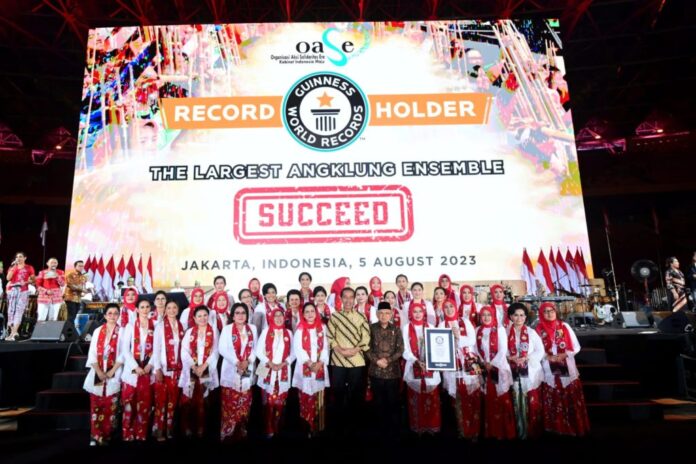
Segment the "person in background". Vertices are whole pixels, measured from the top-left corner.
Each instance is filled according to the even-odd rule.
[[[391,322],[397,327],[401,328],[401,315],[399,310],[397,306],[397,300],[396,293],[390,290],[385,292],[383,298],[383,302],[387,302],[392,310],[392,317]]]
[[[63,297],[66,303],[68,316],[68,320],[74,320],[80,308],[82,296],[86,291],[87,277],[84,272],[84,263],[82,260],[74,261],[74,269],[68,272],[65,277],[65,281],[66,285]]]
[[[313,291],[315,308],[316,308],[317,314],[321,319],[324,324],[328,324],[329,319],[333,314],[335,310],[327,303],[327,292],[324,287],[320,286],[316,286]]]
[[[257,328],[257,332],[261,332],[270,324],[274,311],[279,308],[284,311],[283,307],[279,302],[277,298],[277,287],[272,283],[265,283],[262,289],[263,295],[259,303],[255,306],[252,322]],[[252,292],[252,298],[254,294],[254,290],[250,289]]]
[[[105,306],[106,323],[96,329],[89,347],[87,365],[90,369],[85,379],[83,387],[90,395],[90,446],[105,445],[111,440],[116,424],[119,399],[119,393],[121,389],[121,373],[123,362],[123,349],[120,334],[124,330],[117,325],[119,314],[118,304],[110,303]]]
[[[130,288],[133,289],[140,294],[142,293],[142,290],[137,287],[136,282],[134,277],[128,277],[126,284],[126,289]]]
[[[166,308],[167,296],[166,292],[160,290],[155,293],[154,302],[154,309],[149,316],[154,319],[155,323],[163,321],[166,316]]]
[[[378,422],[378,432],[393,438],[398,437],[400,430],[400,420],[399,390],[402,374],[400,361],[404,351],[403,338],[399,323],[393,321],[396,310],[386,301],[378,302],[377,315],[378,321],[370,326],[370,350],[366,353],[370,361],[368,371]]]
[[[672,311],[675,312],[685,308],[687,304],[686,285],[685,277],[680,268],[680,263],[676,257],[670,257],[667,261],[667,268],[665,275],[666,288],[670,297]]]
[[[422,283],[418,282],[414,282],[411,286],[411,291],[412,299],[404,304],[401,317],[402,323],[402,327],[410,322],[409,320],[411,315],[410,310],[410,305],[415,303],[423,305],[425,309],[425,316],[426,320],[431,327],[435,326],[435,322],[436,318],[432,303],[430,301],[423,299],[424,288]]]
[[[285,320],[286,328],[291,330],[294,334],[302,320],[302,309],[303,305],[302,300],[302,296],[299,290],[292,289],[287,292],[286,299],[286,305]]]
[[[370,279],[370,292],[368,298],[368,302],[371,307],[377,307],[378,303],[382,301],[383,297],[382,287],[382,283],[380,277],[375,276]]]
[[[16,341],[19,336],[18,331],[25,311],[28,305],[29,289],[29,285],[33,282],[35,274],[34,268],[30,265],[26,263],[26,255],[22,252],[17,252],[14,260],[8,271],[7,276],[8,283],[6,285],[8,297],[8,319],[7,324],[11,328],[11,332],[5,339],[9,341]]]
[[[252,301],[253,303],[252,308],[256,308],[259,304],[264,302],[264,297],[262,293],[262,288],[260,282],[258,278],[251,278],[248,284],[248,288],[251,292],[252,296]]]
[[[337,311],[341,311],[342,307],[342,302],[341,293],[344,288],[350,287],[351,283],[349,277],[340,277],[333,282],[330,289],[330,293],[328,298],[327,303]]]
[[[221,275],[214,277],[213,293],[208,299],[206,303],[209,309],[214,310],[219,297],[223,295],[225,296],[228,304],[228,310],[231,305],[235,303],[234,297],[231,293],[226,290],[226,278]],[[226,325],[227,320],[225,317],[224,322]]]
[[[37,316],[37,321],[57,321],[60,308],[63,302],[62,293],[62,289],[65,285],[65,276],[63,270],[58,269],[58,260],[55,258],[50,258],[47,262],[47,269],[41,270],[35,280],[38,292],[37,303],[38,301]]]
[[[299,274],[298,280],[300,284],[300,291],[302,302],[302,307],[305,303],[312,302],[313,304],[313,292],[310,287],[312,282],[312,276],[307,272],[303,272]]]
[[[253,298],[251,292],[248,288],[244,288],[239,291],[238,295],[238,299],[241,303],[245,304],[248,311],[250,315],[249,319],[249,323],[251,323],[253,312],[255,307],[253,303]]]
[[[394,308],[398,311],[403,311],[407,302],[408,302],[412,299],[412,295],[409,289],[409,281],[407,276],[403,274],[399,274],[396,278],[396,284],[398,288],[396,296],[397,298],[397,304]]]
[[[462,284],[460,287],[460,299],[461,303],[459,307],[459,317],[468,319],[474,327],[478,326],[479,317],[475,299],[474,296],[475,294],[473,286],[466,284]]]

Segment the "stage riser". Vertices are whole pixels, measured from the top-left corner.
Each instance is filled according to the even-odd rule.
[[[584,385],[584,390],[586,401],[598,401],[602,402],[606,401],[627,400],[636,400],[644,397],[644,392],[641,390],[640,385]]]
[[[83,390],[60,391],[49,390],[37,393],[36,409],[42,411],[59,411],[82,410],[88,410],[90,405],[89,395]]]
[[[586,349],[583,348],[575,357],[576,363],[583,364],[603,364],[607,363],[607,355],[606,350],[594,348],[590,348]]]
[[[609,405],[598,405],[588,402],[587,404],[589,417],[591,422],[612,423],[625,423],[629,421],[659,421],[663,420],[663,408],[659,405],[650,403],[642,404],[623,404],[621,403]]]
[[[54,374],[53,379],[52,388],[60,390],[82,390],[87,373],[86,371],[82,372],[63,372]]]
[[[71,356],[68,361],[66,368],[66,370],[71,371],[81,371],[87,369],[86,363],[87,359],[87,356]]]
[[[53,412],[48,412],[30,411],[19,416],[18,419],[18,433],[33,433],[52,430],[83,430],[88,432],[90,428],[89,417],[89,411]]]
[[[578,364],[577,366],[579,371],[581,380],[586,381],[601,381],[626,380],[630,377],[620,365],[612,364],[596,364],[588,365]]]

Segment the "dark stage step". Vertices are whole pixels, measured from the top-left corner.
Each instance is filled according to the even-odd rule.
[[[46,411],[32,410],[18,416],[18,432],[23,433],[32,433],[51,430],[90,430],[89,413],[89,409],[86,410],[60,411]]]
[[[602,381],[623,380],[627,377],[622,365],[609,363],[589,364],[578,363],[577,366],[582,381]]]
[[[579,353],[575,357],[576,363],[581,364],[603,364],[607,363],[607,357],[606,350],[602,348],[583,347]]]
[[[89,394],[83,390],[67,390],[52,389],[42,391],[37,394],[36,410],[47,411],[60,411],[85,410],[89,410]]]
[[[87,357],[86,355],[76,355],[74,356],[70,356],[66,367],[66,371],[82,371],[87,369],[86,365]]]
[[[586,401],[598,401],[603,402],[615,400],[635,400],[641,398],[646,398],[639,381],[626,380],[592,381],[582,381]]]
[[[643,400],[635,400],[633,401],[588,401],[586,403],[590,420],[604,423],[613,422],[639,421],[648,420],[663,420],[663,407],[651,401]]]
[[[59,390],[81,390],[85,379],[87,375],[87,371],[77,371],[73,372],[62,372],[54,374],[53,377],[52,388]]]

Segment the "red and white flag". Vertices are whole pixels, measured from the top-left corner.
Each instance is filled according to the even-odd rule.
[[[121,282],[125,285],[126,278],[125,276],[126,268],[124,256],[122,255],[120,260],[116,268],[116,277],[115,281],[116,283]]]
[[[580,293],[580,283],[579,272],[573,256],[568,247],[565,257],[565,260],[568,271],[569,280],[570,280],[571,291],[576,293]]]
[[[48,228],[47,219],[45,214],[44,218],[40,233],[41,242],[43,247],[47,246],[46,245],[46,239]]]
[[[543,253],[543,250],[540,250],[539,256],[537,262],[536,275],[538,275],[540,279],[543,278],[542,282],[546,287],[548,293],[550,294],[555,292],[554,280],[552,276],[549,264],[546,258]]]
[[[104,273],[104,265],[102,256],[97,262],[96,257],[93,265],[94,269],[94,276],[92,280],[94,287],[95,294],[102,295],[103,291],[102,285],[102,281]]]
[[[140,256],[136,270],[135,279],[135,285],[137,288],[139,293],[142,293],[143,285],[143,272],[142,259],[142,255],[140,255]]]
[[[85,264],[84,268],[87,275],[88,281],[92,283],[94,275],[93,264],[93,259],[90,254],[85,262]]]
[[[558,275],[558,283],[561,288],[567,291],[571,291],[571,286],[569,272],[568,268],[564,259],[560,251],[560,247],[559,247],[555,258],[555,262],[556,268]]]
[[[125,278],[126,280],[131,277],[135,278],[136,272],[135,264],[133,258],[132,254],[128,261],[126,267],[126,271]],[[128,282],[124,282],[125,285]]]
[[[143,290],[147,293],[153,293],[153,288],[152,284],[153,280],[152,275],[152,261],[151,254],[148,258],[147,265],[145,269],[145,273],[143,277]]]
[[[116,274],[113,256],[112,255],[105,267],[105,271],[102,277],[102,288],[107,299],[110,301],[113,299],[114,293],[114,279]]]
[[[536,278],[534,270],[531,261],[527,252],[526,247],[523,251],[521,270],[521,275],[526,284],[526,289],[527,295],[535,295],[537,291]]]

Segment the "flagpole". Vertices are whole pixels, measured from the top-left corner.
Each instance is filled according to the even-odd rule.
[[[605,231],[607,242],[611,268],[614,286],[614,291],[615,291],[617,310],[619,314],[621,312],[620,301],[616,279],[616,275],[614,265],[611,245],[609,232],[608,228],[605,224]]]

